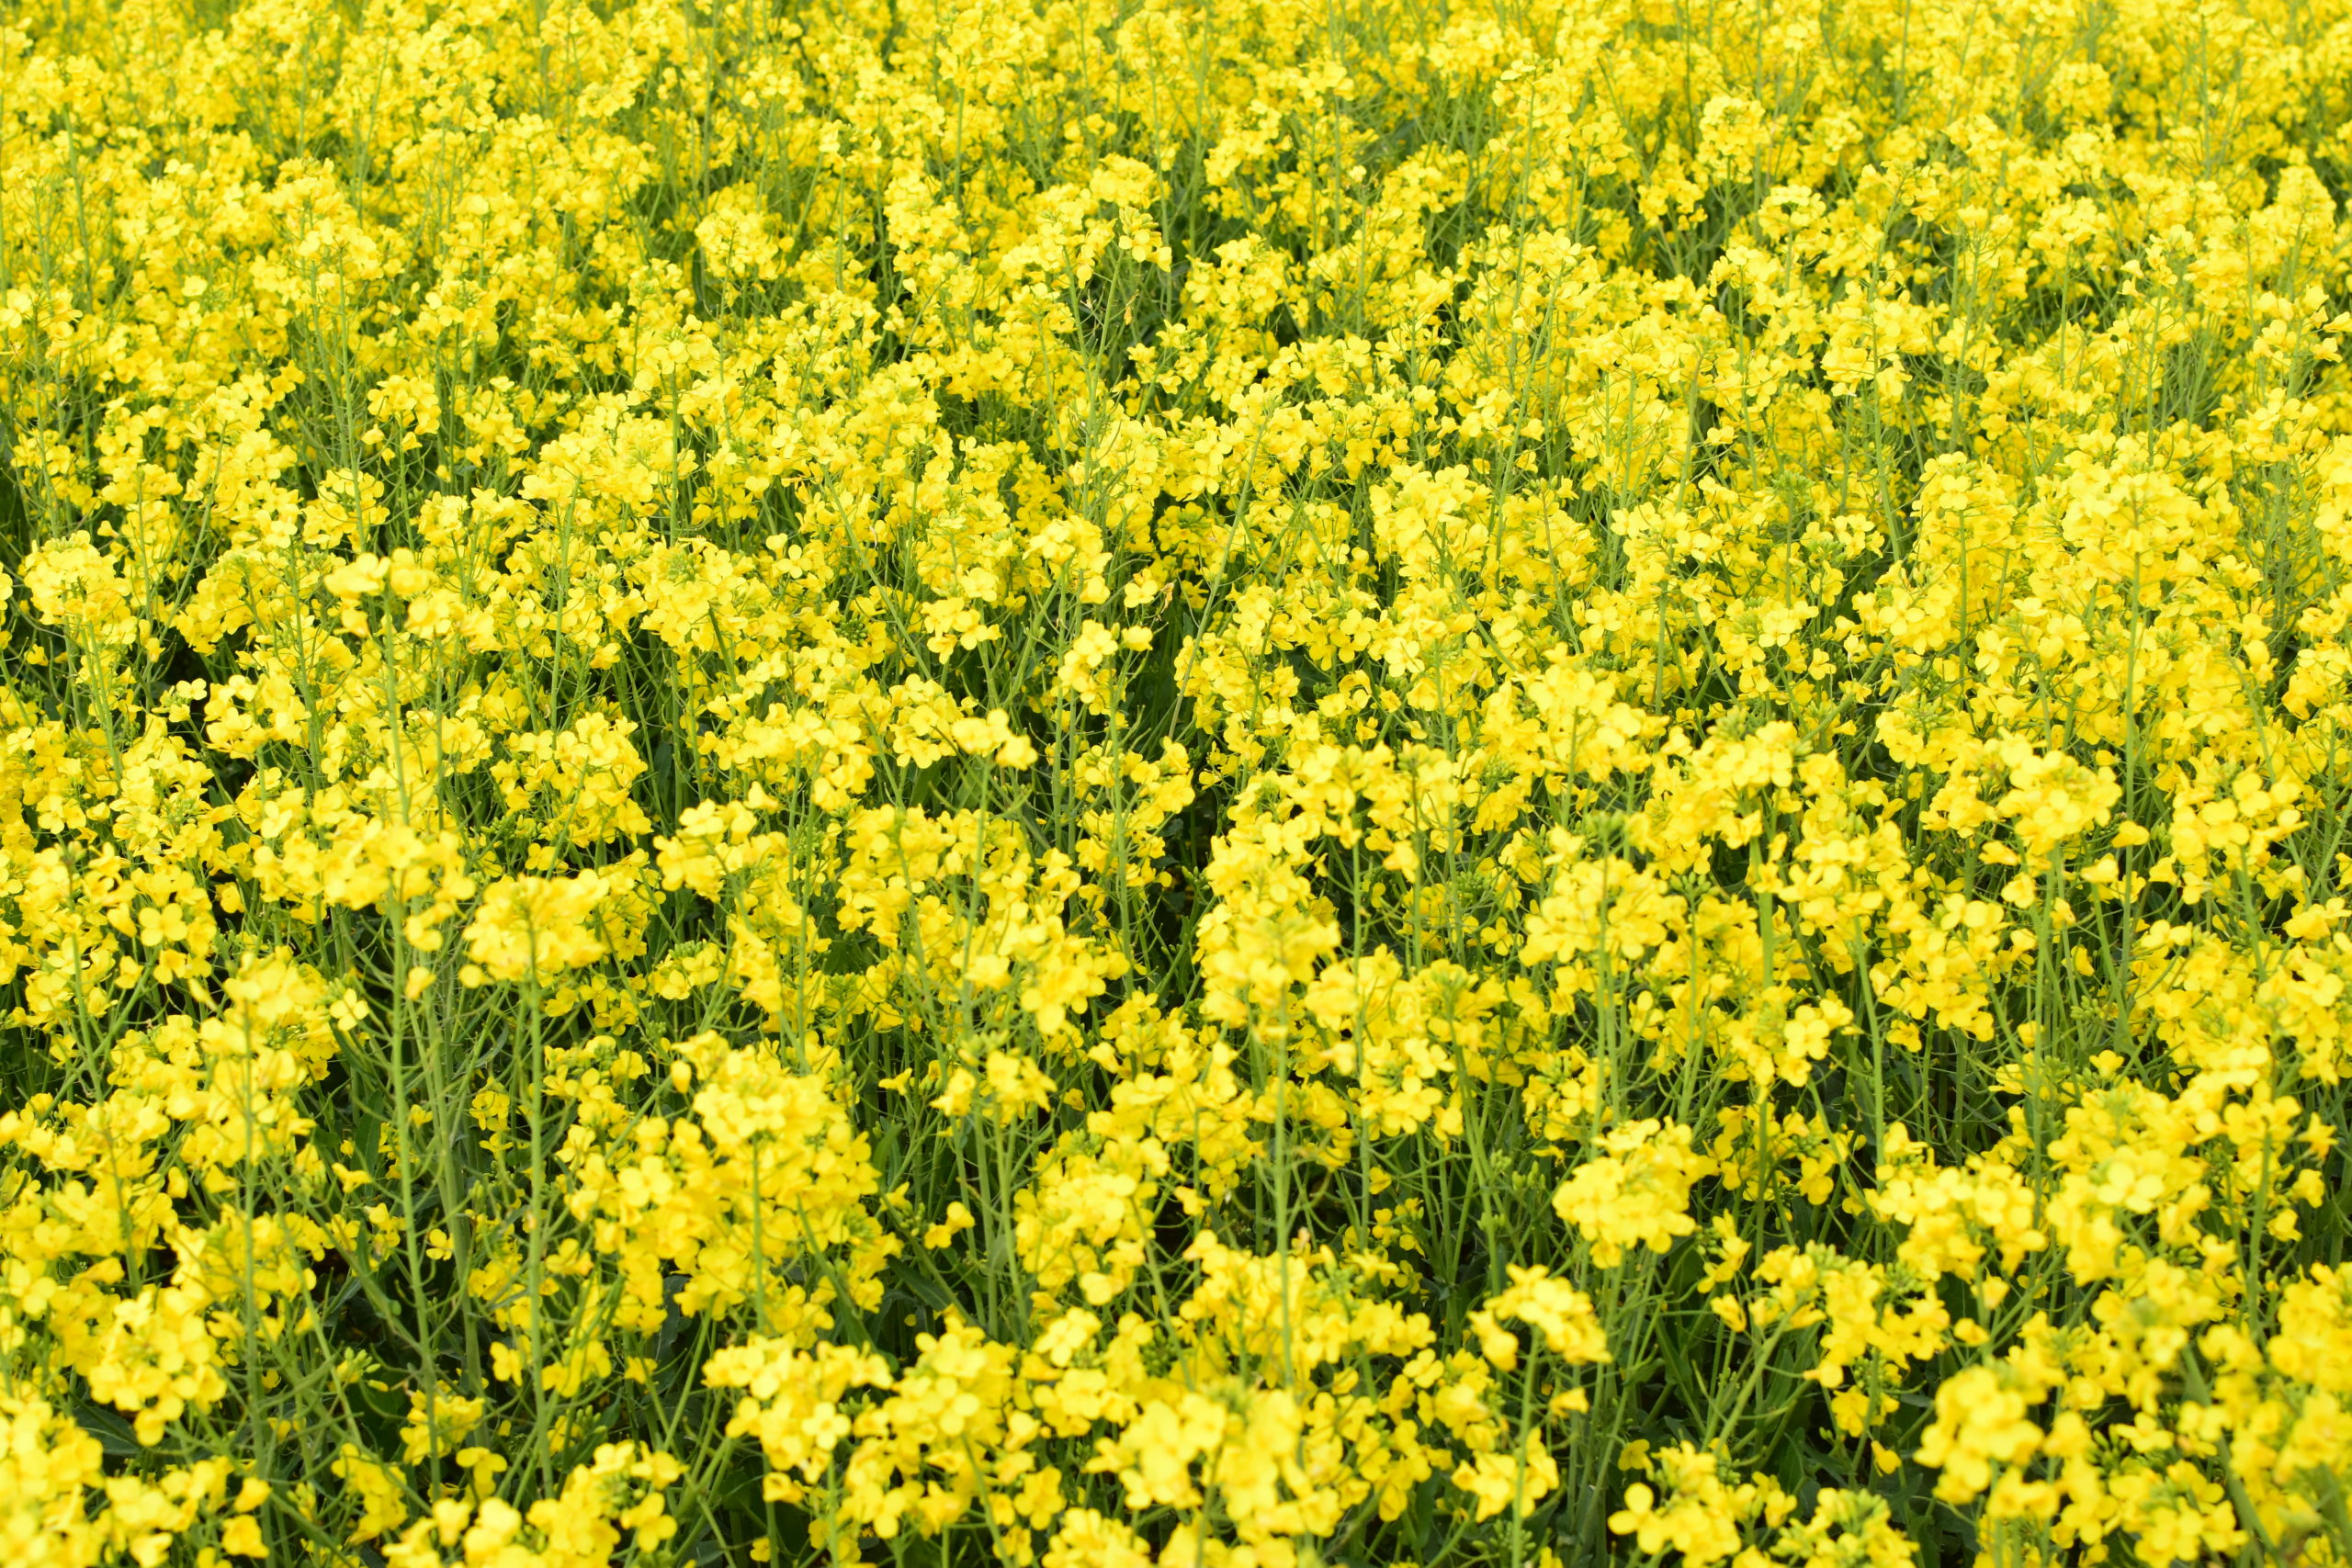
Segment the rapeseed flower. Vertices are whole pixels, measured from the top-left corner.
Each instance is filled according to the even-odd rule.
[[[44,1568],[291,1562],[413,1568],[986,1561],[1023,1568],[1674,1562],[1739,1568],[2352,1560],[2352,1272],[2345,1268],[2352,711],[2352,9],[2342,0],[2097,6],[1558,0],[1487,9],[1365,0],[978,5],[970,0],[25,0],[0,29],[0,1554]]]

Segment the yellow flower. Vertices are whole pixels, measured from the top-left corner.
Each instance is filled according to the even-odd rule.
[[[563,972],[595,963],[606,951],[598,917],[599,907],[613,889],[605,879],[591,872],[566,878],[507,878],[492,884],[483,893],[481,905],[465,931],[471,985],[485,979],[509,982],[553,978]]]
[[[1691,1234],[1697,1225],[1688,1212],[1692,1185],[1713,1170],[1713,1160],[1692,1150],[1690,1128],[1652,1119],[1622,1124],[1602,1134],[1596,1145],[1601,1153],[1582,1164],[1553,1195],[1552,1208],[1590,1243],[1594,1261],[1605,1269],[1620,1265],[1628,1247],[1639,1246],[1664,1253],[1677,1237]]]

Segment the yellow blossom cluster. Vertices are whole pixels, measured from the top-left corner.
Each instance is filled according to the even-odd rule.
[[[0,1558],[33,1568],[584,1568],[760,1563],[1031,1568],[2352,1564],[2352,0],[23,0],[0,11]]]

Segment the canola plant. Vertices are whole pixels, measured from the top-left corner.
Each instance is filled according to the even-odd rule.
[[[0,26],[0,1559],[34,1568],[571,1568],[867,1563],[902,1568],[1555,1568],[1610,1562],[1801,1568],[2352,1563],[2352,1179],[2344,1151],[2352,973],[2352,3],[2311,0],[19,0]]]

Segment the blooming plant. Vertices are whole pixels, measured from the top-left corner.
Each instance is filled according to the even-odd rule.
[[[2352,0],[19,0],[0,14],[0,1558],[34,1568],[841,1565],[1168,1568],[2352,1564]]]

